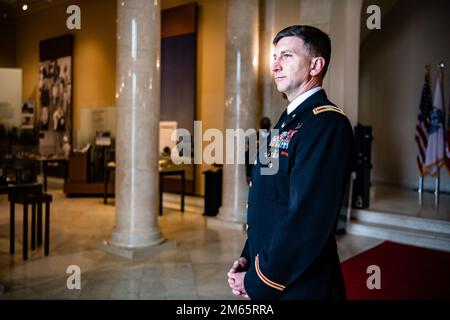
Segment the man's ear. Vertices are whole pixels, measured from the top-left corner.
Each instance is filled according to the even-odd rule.
[[[322,57],[316,57],[311,60],[311,64],[310,75],[313,76],[319,76],[325,65],[325,59]]]

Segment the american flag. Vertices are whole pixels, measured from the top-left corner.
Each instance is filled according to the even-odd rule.
[[[430,75],[428,71],[425,76],[425,82],[423,86],[421,98],[417,120],[415,138],[418,148],[417,161],[417,165],[420,175],[425,175],[424,165],[425,161],[426,153],[428,142],[428,132],[430,124],[430,115],[432,108],[432,104],[430,86]]]

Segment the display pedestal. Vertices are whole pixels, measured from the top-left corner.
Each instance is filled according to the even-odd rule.
[[[91,181],[90,168],[90,148],[85,152],[72,154],[69,159],[68,179],[63,188],[65,194],[69,196],[74,195],[94,195],[103,196],[105,189],[103,180],[97,181]],[[111,182],[107,187],[108,193],[113,194],[114,192],[114,186]]]
[[[204,200],[205,198],[204,205],[204,216],[217,216],[222,200],[222,169],[218,169],[216,170],[209,170],[202,173],[205,175],[205,181]]]

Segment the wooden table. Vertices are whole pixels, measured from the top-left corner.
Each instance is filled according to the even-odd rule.
[[[171,167],[169,168],[164,168],[159,170],[159,215],[162,215],[163,207],[163,197],[164,181],[164,177],[169,176],[181,176],[181,196],[180,211],[184,213],[185,201],[185,169],[178,169],[175,167]],[[107,204],[108,192],[108,185],[110,178],[111,173],[115,170],[115,163],[111,162],[107,164],[105,171],[104,188],[104,204]]]
[[[62,175],[64,177],[64,181],[67,182],[68,175],[69,161],[67,158],[62,157],[59,157],[55,158],[40,158],[36,159],[42,163],[42,170],[44,181],[44,191],[47,191],[47,177],[51,172],[51,171],[56,169],[62,171],[62,174],[60,171],[58,175]]]

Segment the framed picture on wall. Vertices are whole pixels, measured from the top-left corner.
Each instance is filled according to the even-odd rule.
[[[29,101],[25,101],[22,105],[21,112],[21,128],[24,129],[34,129],[34,114],[35,114],[33,102]]]

